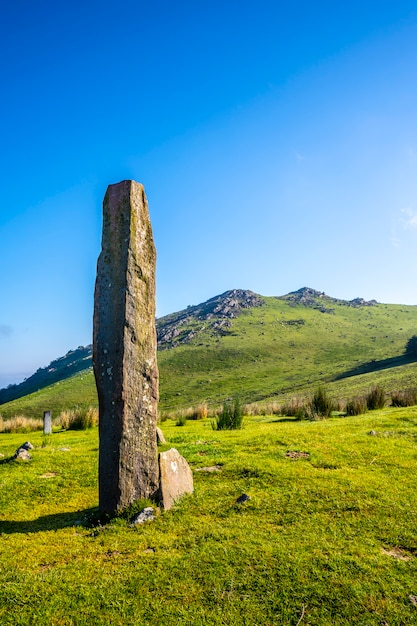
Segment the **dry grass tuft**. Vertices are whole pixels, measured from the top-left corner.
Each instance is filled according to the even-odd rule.
[[[55,422],[57,426],[65,430],[84,430],[98,425],[98,409],[95,407],[90,407],[87,409],[82,409],[77,407],[75,408],[62,411]]]
[[[28,418],[24,416],[20,415],[6,420],[0,416],[0,432],[5,433],[26,433],[41,430],[43,429],[43,419]]]

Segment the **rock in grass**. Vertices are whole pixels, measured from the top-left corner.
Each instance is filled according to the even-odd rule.
[[[237,504],[241,504],[249,500],[250,500],[250,496],[249,496],[245,493],[241,495],[236,501]]]
[[[170,450],[160,453],[159,457],[160,479],[160,488],[161,504],[165,510],[171,509],[177,499],[186,493],[193,493],[193,477],[192,472],[186,460],[179,453],[176,449],[172,448]]]
[[[166,440],[162,431],[158,426],[156,429],[156,434],[157,444],[165,444],[166,442]]]
[[[29,454],[29,450],[33,449],[35,447],[28,441],[27,441],[18,448],[15,453],[13,457],[12,456],[13,460],[18,460],[16,459],[27,461],[31,459],[31,455]]]
[[[153,508],[154,507],[147,507],[138,513],[131,519],[130,524],[132,526],[145,523],[145,522],[154,520],[155,518],[155,512]]]

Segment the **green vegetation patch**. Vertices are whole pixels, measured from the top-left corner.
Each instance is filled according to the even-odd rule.
[[[85,523],[97,507],[97,429],[54,433],[45,444],[41,432],[28,435],[35,448],[30,462],[6,462],[24,439],[21,434],[0,434],[0,566],[0,618],[3,624],[127,624],[242,625],[290,624],[329,625],[417,624],[417,610],[408,597],[417,595],[417,497],[415,486],[417,455],[417,407],[378,410],[361,417],[295,422],[269,417],[246,417],[243,430],[213,431],[209,418],[186,422],[180,429],[170,419],[162,424],[168,445],[179,449],[194,469],[195,493],[182,499],[171,512],[159,512],[155,521],[132,529],[126,519],[117,519],[105,527],[90,527]],[[244,493],[250,498],[240,505],[236,500]]]

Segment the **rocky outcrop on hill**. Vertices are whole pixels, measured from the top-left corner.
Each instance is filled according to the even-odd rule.
[[[207,329],[216,334],[223,335],[228,333],[231,326],[231,319],[238,317],[244,310],[263,305],[260,297],[252,291],[247,290],[233,289],[213,298],[199,305],[189,306],[184,310],[158,319],[156,323],[158,343],[159,349],[168,349],[180,344],[188,343],[192,339],[201,331]]]
[[[350,301],[329,297],[325,293],[306,287],[304,287],[296,291],[292,292],[284,296],[280,296],[279,299],[285,300],[291,306],[301,305],[319,310],[324,313],[334,313],[334,309],[331,308],[332,305],[342,305],[354,307],[373,306],[377,304],[377,300],[366,301],[362,298],[356,298]]]

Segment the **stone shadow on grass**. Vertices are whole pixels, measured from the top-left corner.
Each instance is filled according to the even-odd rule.
[[[58,530],[69,527],[77,526],[86,528],[90,528],[95,525],[98,518],[98,508],[96,507],[73,512],[60,513],[42,516],[34,520],[14,521],[16,520],[0,520],[0,534],[11,534],[20,533],[27,534],[54,530]]]

